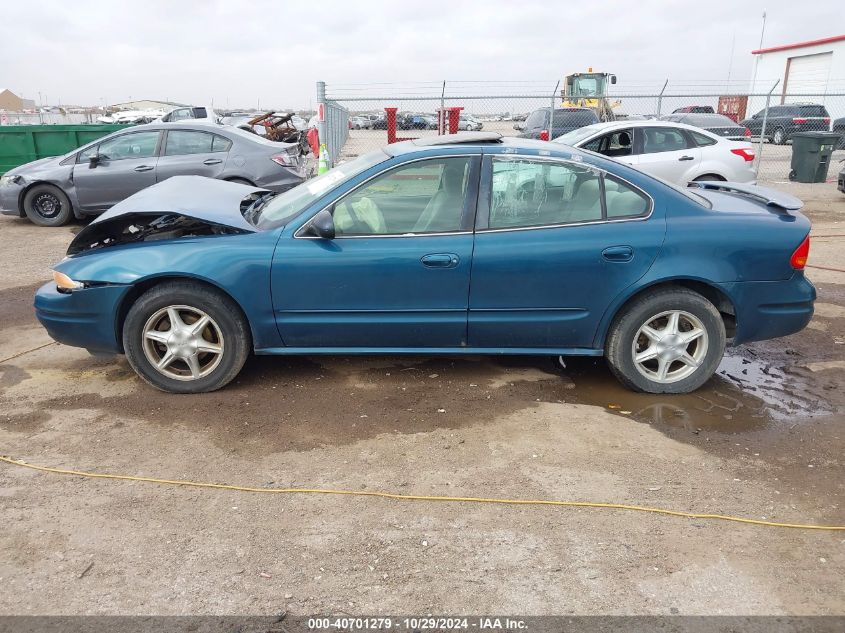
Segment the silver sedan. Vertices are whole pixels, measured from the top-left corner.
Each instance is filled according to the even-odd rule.
[[[151,185],[176,175],[198,175],[252,185],[280,193],[303,182],[307,174],[307,163],[298,144],[274,142],[236,128],[209,123],[180,123],[176,122],[134,126],[111,134],[63,156],[38,160],[10,170],[0,178],[0,210],[3,214],[27,217],[36,224],[44,226],[61,226],[73,218],[100,214],[127,197]]]

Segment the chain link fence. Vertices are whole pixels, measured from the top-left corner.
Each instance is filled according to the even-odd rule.
[[[845,159],[845,86],[832,92],[782,94],[775,83],[756,82],[756,92],[743,92],[748,82],[719,83],[666,83],[661,84],[628,84],[626,89],[615,89],[602,96],[585,98],[578,104],[592,106],[599,100],[615,120],[664,119],[711,127],[714,133],[725,135],[729,126],[735,127],[729,134],[739,134],[739,141],[752,141],[756,155],[755,166],[760,182],[782,182],[788,180],[791,158],[791,133],[804,130],[833,130],[843,134],[839,149],[834,153],[828,178],[834,181],[840,161]],[[438,135],[438,109],[460,107],[459,129],[491,131],[507,136],[540,136],[531,115],[539,110],[564,107],[561,82],[437,82],[325,85],[325,100],[347,111],[347,120],[334,120],[330,127],[338,123],[346,128],[341,141],[339,132],[327,128],[328,137],[338,139],[333,146],[333,159],[344,160],[376,149],[388,143],[386,108],[397,108],[396,140]],[[722,114],[726,119],[710,116],[697,121],[695,114]],[[579,123],[583,125],[595,120],[588,118]]]

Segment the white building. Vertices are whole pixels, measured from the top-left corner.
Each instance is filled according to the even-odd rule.
[[[755,57],[752,81],[748,92],[754,94],[768,93],[774,84],[779,81],[772,94],[771,105],[798,102],[824,103],[833,118],[845,116],[845,34],[820,39],[759,49],[751,52]],[[747,113],[749,116],[765,107],[765,97],[750,97]]]

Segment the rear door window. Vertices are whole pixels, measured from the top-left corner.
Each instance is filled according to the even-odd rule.
[[[214,135],[205,132],[176,130],[168,131],[164,155],[166,156],[211,153]]]
[[[518,158],[512,159],[495,158],[493,162],[492,190],[489,229],[496,229],[556,225],[589,221],[599,221],[604,217],[599,173],[581,165]]]
[[[606,134],[583,145],[583,148],[611,157],[630,156],[633,152],[633,129],[622,129]]]
[[[648,154],[683,150],[688,148],[687,140],[683,133],[678,129],[667,127],[647,127],[643,129],[643,153]]]

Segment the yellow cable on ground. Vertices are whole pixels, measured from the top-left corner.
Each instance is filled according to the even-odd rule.
[[[513,505],[556,506],[626,510],[659,514],[694,519],[719,520],[761,526],[812,530],[845,531],[845,526],[784,523],[725,515],[687,512],[636,505],[613,503],[569,501],[446,496],[416,495],[375,491],[311,488],[262,488],[181,480],[172,480],[148,477],[89,472],[49,467],[31,464],[4,456],[0,456],[0,461],[13,465],[43,472],[91,478],[143,482],[159,484],[228,490],[255,493],[268,493],[342,495],[362,497],[376,497],[404,501],[433,501]]]

